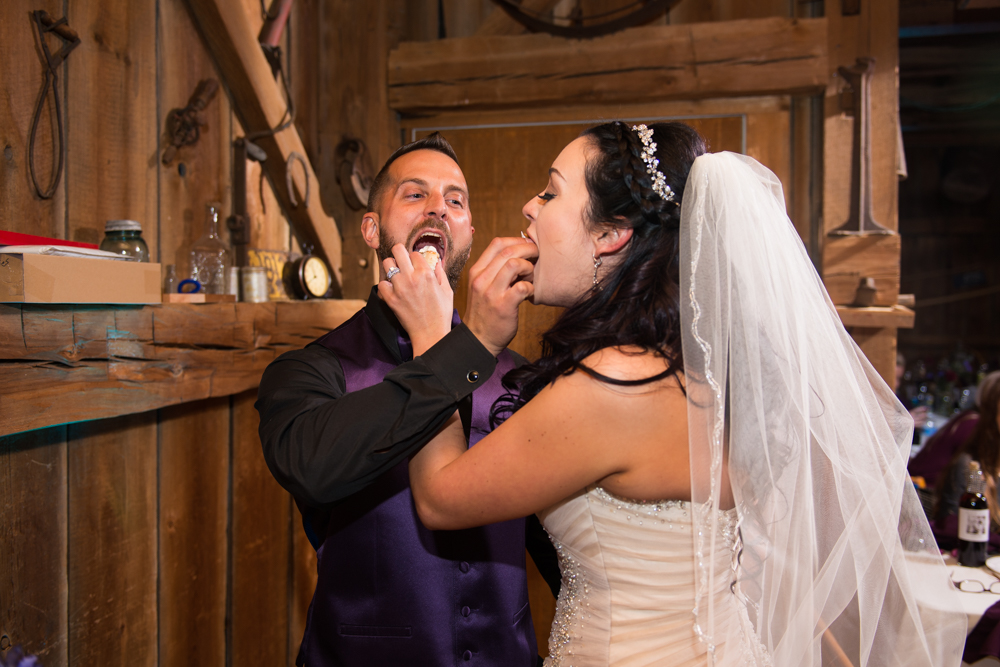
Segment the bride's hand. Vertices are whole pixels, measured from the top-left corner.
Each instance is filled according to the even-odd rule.
[[[384,280],[378,284],[379,294],[394,313],[409,336],[413,347],[413,357],[419,356],[441,339],[451,330],[454,296],[444,270],[444,261],[439,261],[433,271],[422,256],[417,252],[408,253],[402,243],[392,247],[393,258],[386,258],[383,263],[385,271],[396,266],[399,270],[390,281]]]
[[[533,295],[534,287],[531,281],[534,267],[533,261],[539,253],[535,244],[522,238],[495,238],[469,271],[469,298],[464,323],[494,356],[499,355],[516,334],[518,325],[518,305]]]

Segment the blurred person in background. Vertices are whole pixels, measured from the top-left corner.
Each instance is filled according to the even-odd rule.
[[[939,481],[945,469],[949,467],[957,452],[973,435],[977,428],[981,415],[986,411],[996,416],[996,399],[991,400],[993,404],[991,408],[986,397],[1000,386],[1000,372],[994,372],[987,375],[978,385],[974,407],[956,414],[928,440],[920,451],[909,462],[908,471],[912,478],[921,478],[928,488],[933,489],[939,485]],[[988,473],[992,473],[995,468],[983,468]]]
[[[1000,524],[1000,504],[997,500],[997,478],[1000,471],[1000,371],[994,371],[986,376],[979,384],[976,395],[976,407],[955,416],[930,440],[924,450],[910,462],[909,470],[913,476],[915,463],[926,479],[935,481],[935,499],[932,526],[941,547],[948,548],[957,537],[957,518],[959,501],[966,488],[969,465],[971,461],[978,461],[986,479],[989,507],[994,529],[990,531],[993,548],[1000,547],[1000,533],[996,529]],[[932,463],[939,463],[947,461],[936,475],[931,467]]]

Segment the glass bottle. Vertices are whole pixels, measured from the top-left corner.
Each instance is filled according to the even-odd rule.
[[[105,226],[105,236],[98,249],[130,257],[139,262],[149,262],[149,250],[141,235],[142,231],[140,222],[132,220],[108,220]]]
[[[961,565],[969,567],[978,567],[985,564],[987,545],[989,540],[990,517],[987,499],[985,495],[986,483],[979,462],[970,461],[966,491],[960,499],[959,506],[958,536],[959,540],[958,559]]]
[[[209,294],[226,294],[226,280],[229,268],[233,265],[232,254],[228,246],[219,236],[218,230],[219,216],[219,204],[212,203],[206,206],[206,233],[194,243],[190,254],[191,262],[191,277],[199,282],[202,286],[202,291]]]
[[[172,294],[177,292],[178,281],[175,266],[174,264],[169,264],[165,266],[165,272],[163,288],[163,292],[166,294]]]

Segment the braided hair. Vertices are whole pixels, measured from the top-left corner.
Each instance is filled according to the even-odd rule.
[[[680,203],[690,168],[697,157],[706,152],[706,142],[694,129],[681,123],[650,124],[657,147],[658,168],[674,193],[674,201],[666,201],[652,189],[653,181],[642,158],[644,146],[636,130],[618,121],[590,128],[581,135],[590,139],[592,151],[584,173],[590,201],[585,209],[586,224],[592,229],[629,228],[634,232],[619,261],[602,279],[599,287],[563,312],[557,323],[542,336],[542,358],[508,373],[502,382],[509,392],[494,404],[490,422],[495,426],[559,377],[579,369],[584,358],[605,347],[633,345],[668,360],[668,371],[676,373],[683,368],[681,341],[679,291],[679,243]]]

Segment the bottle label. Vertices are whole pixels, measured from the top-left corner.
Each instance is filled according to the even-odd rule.
[[[971,509],[959,508],[958,535],[960,540],[972,542],[989,542],[989,526],[990,518],[988,509],[975,510]]]

